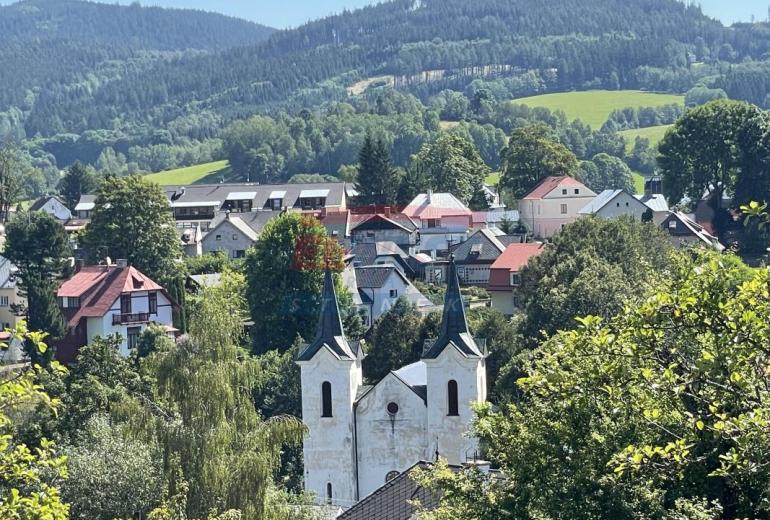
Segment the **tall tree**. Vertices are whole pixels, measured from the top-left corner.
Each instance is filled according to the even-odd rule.
[[[96,175],[91,168],[78,161],[76,161],[67,171],[60,181],[59,186],[59,190],[68,208],[74,209],[83,194],[89,194],[94,192],[98,185],[98,180]]]
[[[363,204],[393,204],[397,201],[398,189],[401,179],[401,173],[393,166],[388,147],[382,138],[376,140],[369,134],[367,134],[360,152],[356,188],[359,194],[357,199]]]
[[[338,272],[342,270],[342,254],[340,246],[328,237],[325,228],[312,216],[293,213],[287,213],[268,222],[254,248],[249,251],[245,262],[248,284],[248,298],[250,311],[255,324],[252,330],[252,338],[255,350],[260,353],[274,349],[286,350],[292,345],[298,335],[306,339],[311,338],[316,326],[323,280],[323,270],[328,267]]]
[[[14,310],[25,316],[30,326],[49,335],[49,342],[61,338],[66,332],[66,325],[56,300],[56,282],[68,271],[68,258],[71,253],[68,238],[63,226],[46,213],[40,212],[19,214],[7,227],[5,256],[17,266],[21,291],[27,298],[27,307]],[[33,345],[28,343],[27,348],[28,353],[36,363],[47,365],[53,357],[53,349],[49,349],[42,354]]]
[[[612,189],[621,189],[631,194],[635,194],[635,189],[632,172],[626,164],[620,158],[611,156],[605,153],[595,155],[588,164],[594,167],[587,166],[587,162],[581,163],[581,170],[580,177],[582,182],[592,190],[598,193],[605,190]]]
[[[467,204],[482,190],[483,184],[490,172],[489,168],[482,160],[474,144],[469,140],[459,135],[451,133],[443,133],[432,143],[425,144],[416,155],[412,157],[409,168],[414,171],[411,178],[418,179],[425,179],[434,191],[451,193],[463,202]]]
[[[137,176],[107,178],[99,188],[91,220],[83,237],[83,243],[92,261],[101,261],[108,257],[112,259],[127,259],[130,264],[157,281],[170,286],[179,278],[177,262],[182,256],[180,243],[167,198],[158,185]]]
[[[363,366],[366,377],[371,381],[379,381],[392,370],[396,370],[419,359],[422,352],[422,346],[419,342],[422,318],[414,305],[401,296],[391,308],[377,320],[369,336],[371,343]]]
[[[18,148],[11,142],[0,143],[0,215],[3,223],[8,222],[9,212],[13,205],[19,201],[23,192],[23,177],[28,166],[21,160]]]
[[[551,176],[577,176],[579,172],[579,164],[577,159],[571,151],[551,137],[551,132],[547,127],[540,125],[534,125],[514,130],[510,137],[508,146],[503,152],[503,161],[500,185],[511,196],[516,199],[520,199],[544,178]]]

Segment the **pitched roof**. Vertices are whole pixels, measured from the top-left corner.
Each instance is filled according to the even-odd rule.
[[[217,215],[212,222],[210,229],[206,235],[210,234],[218,227],[228,221],[253,241],[257,240],[259,235],[270,220],[281,215],[281,211],[252,211],[254,212],[232,213],[228,214],[224,213]]]
[[[429,219],[437,219],[452,216],[472,216],[472,211],[451,193],[424,193],[416,196],[403,211],[403,214],[410,218]]]
[[[415,231],[418,227],[408,216],[402,213],[394,213],[386,214],[379,213],[375,214],[351,214],[350,230],[363,229],[382,229],[385,227],[395,227],[410,232]]]
[[[511,279],[510,274],[521,271],[528,263],[531,258],[538,256],[546,249],[543,243],[526,243],[524,244],[513,244],[509,245],[500,257],[493,263],[490,269],[489,290],[511,290]]]
[[[239,216],[230,215],[226,215],[224,219],[219,222],[209,233],[213,232],[220,227],[226,224],[230,224],[234,227],[250,240],[255,243],[258,238],[258,232],[256,231]]]
[[[388,482],[339,516],[337,520],[411,520],[417,512],[411,502],[418,501],[422,507],[428,510],[435,509],[439,504],[439,497],[431,491],[418,485],[410,476],[410,472],[416,467],[423,469],[427,468],[431,465],[426,462],[419,462]]]
[[[229,199],[234,201],[233,196],[248,197],[255,209],[268,208],[270,198],[283,198],[282,206],[289,207],[300,207],[299,201],[300,197],[326,197],[326,207],[341,207],[346,197],[345,182],[338,183],[262,185],[254,183],[224,184],[201,184],[186,186],[168,186],[164,187],[166,194],[171,202],[176,205],[208,205],[216,203],[221,204]]]
[[[359,288],[379,288],[383,287],[387,280],[394,272],[398,273],[398,270],[394,267],[390,265],[371,265],[369,266],[355,267],[356,281]]]
[[[521,241],[521,235],[506,235],[498,229],[482,229],[475,232],[468,240],[455,246],[452,251],[456,261],[460,263],[491,263],[500,256],[509,244]]]
[[[656,212],[665,212],[669,211],[669,206],[667,201],[664,195],[660,194],[647,194],[643,195],[638,195],[636,196],[639,200],[653,211]]]
[[[435,359],[451,344],[467,357],[484,357],[476,342],[470,333],[466,318],[464,304],[461,293],[454,258],[450,258],[449,266],[447,275],[448,285],[445,298],[439,337],[423,355],[423,359]]]
[[[93,210],[95,206],[96,196],[95,194],[82,194],[78,203],[74,209],[74,211],[86,211]]]
[[[298,356],[298,361],[310,361],[319,351],[325,347],[329,349],[340,358],[355,360],[358,355],[358,349],[354,352],[344,335],[332,272],[327,269],[325,273],[320,314],[316,336],[313,342],[306,347]]]
[[[146,291],[162,291],[170,300],[174,301],[161,286],[133,267],[103,266],[89,266],[83,268],[62,284],[57,291],[57,297],[69,297],[80,298],[80,307],[77,311],[68,321],[71,326],[76,324],[84,317],[101,317],[105,315],[121,294]]]
[[[329,212],[325,215],[321,214],[318,218],[321,223],[326,229],[328,235],[339,239],[347,237],[350,235],[349,229],[350,213],[350,211]]]
[[[542,199],[556,189],[559,188],[569,187],[586,188],[581,182],[571,177],[565,176],[551,176],[544,179],[539,183],[528,193],[522,198],[525,200],[535,200]]]
[[[696,237],[706,245],[720,252],[726,250],[725,246],[721,244],[717,238],[707,231],[704,227],[697,223],[682,212],[672,212],[668,218],[661,225],[668,233],[674,236],[681,235],[681,233],[672,233],[668,223],[673,219],[678,221],[682,224],[689,234]]]
[[[51,195],[47,196],[43,196],[38,199],[29,207],[29,211],[39,211],[49,200],[53,199],[59,202],[62,206],[66,208],[66,204],[59,198],[56,196]]]
[[[17,278],[16,275],[18,268],[8,259],[3,256],[0,256],[0,289],[11,289],[16,287]]]
[[[373,243],[357,243],[350,251],[355,257],[354,262],[359,263],[364,266],[374,265],[377,258],[383,256],[394,256],[406,261],[409,256],[398,245],[391,241],[384,241]]]
[[[613,190],[605,190],[595,197],[595,198],[579,211],[580,214],[585,215],[593,215],[597,213],[607,206],[618,197],[625,193],[629,199],[634,201],[635,204],[641,207],[640,209],[646,209],[644,203],[635,196],[628,193],[620,189]]]

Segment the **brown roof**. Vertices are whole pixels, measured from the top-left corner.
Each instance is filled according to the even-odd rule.
[[[489,285],[489,290],[500,289],[511,289],[510,273],[520,272],[528,263],[530,259],[541,254],[544,250],[544,244],[540,243],[532,243],[522,244],[512,243],[506,249],[491,266]]]
[[[565,176],[551,176],[544,179],[539,183],[528,193],[522,198],[525,200],[538,200],[543,198],[556,189],[562,187],[585,187],[581,182],[571,177]]]

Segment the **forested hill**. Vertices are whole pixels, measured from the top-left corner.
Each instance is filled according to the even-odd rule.
[[[266,39],[275,30],[252,22],[217,14],[194,10],[166,9],[154,7],[141,7],[138,3],[130,6],[124,6],[73,0],[25,0],[0,8],[0,47],[17,44],[53,40],[130,49],[162,50],[167,51],[188,49],[209,50],[219,50],[258,43]]]
[[[134,124],[138,120],[156,125],[165,124],[204,108],[224,115],[225,119],[249,115],[277,102],[290,102],[291,109],[344,97],[344,85],[358,78],[384,73],[411,76],[427,71],[476,73],[478,67],[492,66],[492,70],[555,71],[558,76],[551,88],[568,89],[605,82],[611,88],[650,87],[645,67],[658,71],[687,70],[689,57],[716,56],[724,43],[732,47],[730,58],[734,62],[770,51],[767,38],[724,28],[698,9],[673,0],[461,0],[397,0],[319,20],[299,28],[274,34],[265,44],[223,51],[217,55],[193,56],[130,71],[116,79],[86,92],[50,92],[29,113],[25,124],[27,135],[83,131],[96,128],[109,128],[117,122]]]

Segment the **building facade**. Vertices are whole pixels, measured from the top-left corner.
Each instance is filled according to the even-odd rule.
[[[390,373],[374,386],[363,386],[362,362],[364,355],[360,345],[347,342],[343,331],[331,273],[326,274],[320,320],[315,340],[301,351],[297,361],[301,369],[303,420],[310,430],[303,443],[306,490],[315,493],[319,501],[343,507],[350,507],[421,460],[434,460],[441,456],[453,464],[464,463],[478,455],[478,441],[465,435],[473,418],[472,404],[486,401],[486,351],[484,342],[475,340],[469,333],[454,262],[449,265],[450,280],[445,301],[439,338],[426,346],[420,361]]]
[[[550,238],[565,226],[577,220],[579,212],[597,195],[575,178],[566,177],[548,177],[542,181],[519,202],[519,207],[521,223],[525,225],[535,237],[544,238]]]

